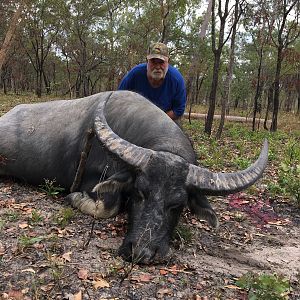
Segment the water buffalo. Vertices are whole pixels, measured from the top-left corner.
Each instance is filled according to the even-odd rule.
[[[266,140],[258,160],[247,169],[236,173],[215,173],[196,165],[195,153],[189,140],[179,127],[163,112],[143,97],[135,93],[126,91],[100,93],[82,99],[53,101],[43,103],[18,105],[0,118],[0,155],[2,159],[0,166],[0,175],[7,175],[16,177],[34,185],[41,185],[45,179],[54,180],[66,190],[70,190],[80,163],[84,161],[81,157],[86,144],[87,132],[93,132],[90,141],[91,147],[84,166],[81,180],[78,189],[65,198],[82,211],[97,218],[106,218],[116,215],[124,206],[127,211],[129,222],[127,234],[119,250],[120,255],[126,259],[146,263],[160,259],[166,255],[169,249],[169,243],[172,232],[177,224],[181,213],[186,205],[194,213],[214,227],[218,227],[218,218],[207,200],[206,195],[227,195],[247,188],[260,178],[266,166],[268,147]]]

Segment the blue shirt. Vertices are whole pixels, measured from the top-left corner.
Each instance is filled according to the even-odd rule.
[[[186,102],[186,92],[185,87],[184,80],[180,72],[173,66],[169,65],[168,71],[165,77],[162,85],[157,88],[153,88],[150,84],[147,77],[147,63],[143,63],[136,66],[128,72],[126,76],[122,80],[118,88],[120,90],[128,90],[136,92],[140,94],[148,99],[165,112],[171,110],[179,117],[184,113]]]

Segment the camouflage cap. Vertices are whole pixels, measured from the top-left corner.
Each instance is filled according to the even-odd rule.
[[[147,55],[147,59],[157,58],[162,60],[164,61],[168,60],[169,56],[169,53],[168,48],[165,44],[158,42],[156,43],[151,43],[148,49]]]

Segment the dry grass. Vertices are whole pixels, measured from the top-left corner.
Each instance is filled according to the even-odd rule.
[[[2,115],[14,107],[19,104],[34,103],[49,101],[59,99],[63,99],[63,97],[45,96],[41,97],[43,98],[38,98],[36,95],[32,94],[24,94],[20,95],[12,94],[5,95],[1,93],[0,94],[0,116]]]
[[[18,104],[43,102],[48,101],[60,99],[65,99],[61,95],[60,97],[56,97],[52,95],[48,96],[43,96],[42,98],[38,98],[33,94],[25,94],[19,95],[11,94],[5,95],[0,92],[0,116]],[[292,113],[280,112],[278,120],[278,125],[279,129],[287,132],[296,131],[300,131],[300,116]],[[231,115],[247,117],[252,118],[252,110],[245,110],[237,109],[235,110],[231,109]],[[203,105],[193,105],[192,112],[201,113],[207,113],[207,107]],[[215,114],[220,114],[220,107],[216,107]],[[188,104],[186,111],[187,113],[189,110],[189,106]],[[256,116],[264,118],[264,113],[260,116]],[[68,100],[68,95],[64,97]]]
[[[296,113],[280,111],[279,113],[278,120],[278,129],[279,129],[286,132],[299,131],[300,134],[300,115],[294,114]],[[230,115],[246,117],[252,119],[252,108],[249,110],[235,109],[231,109],[230,111]],[[208,109],[207,106],[201,105],[193,105],[192,110],[192,112],[206,114]],[[216,107],[215,111],[215,115],[219,115],[221,113],[221,109],[220,107]],[[261,118],[264,119],[265,115],[265,111],[263,111],[261,115],[257,115],[257,118]],[[188,113],[190,108],[188,103],[186,111]],[[269,118],[267,119],[271,120],[272,115],[273,114],[269,113]]]

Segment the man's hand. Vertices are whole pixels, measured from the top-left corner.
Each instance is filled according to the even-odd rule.
[[[175,120],[179,118],[172,110],[168,110],[170,111],[166,111],[166,114],[173,120]]]

